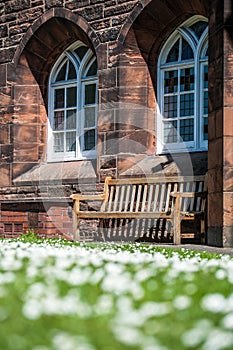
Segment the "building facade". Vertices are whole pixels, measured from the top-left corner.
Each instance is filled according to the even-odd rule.
[[[105,177],[145,176],[192,175],[205,174],[208,170],[208,217],[207,244],[219,246],[233,246],[233,96],[232,92],[233,52],[232,2],[199,0],[188,1],[172,0],[82,0],[8,0],[0,5],[0,163],[0,192],[1,206],[0,237],[13,237],[33,227],[41,236],[57,237],[72,234],[71,204],[69,198],[71,193],[99,190]]]

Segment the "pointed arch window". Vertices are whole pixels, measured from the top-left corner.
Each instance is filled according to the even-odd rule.
[[[60,57],[56,63],[50,75],[49,90],[49,117],[48,140],[48,161],[70,160],[92,158],[96,156],[96,137],[97,115],[97,61],[95,56],[89,48],[81,42],[79,42],[68,48]]]
[[[159,108],[157,129],[158,133],[157,137],[158,143],[157,148],[159,153],[173,152],[185,150],[194,151],[207,149],[208,133],[208,44],[207,39],[208,24],[206,20],[195,17],[181,26],[173,33],[164,46],[159,57],[158,76],[158,106]]]

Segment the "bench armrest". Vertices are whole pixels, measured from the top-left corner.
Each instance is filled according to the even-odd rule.
[[[104,186],[104,190],[102,193],[94,194],[81,194],[79,193],[73,194],[69,197],[75,201],[75,203],[76,209],[79,210],[79,202],[83,200],[87,200],[93,201],[97,200],[98,201],[100,200],[105,201],[108,196],[108,186],[111,179],[111,177],[106,177]]]
[[[99,194],[74,194],[70,196],[71,199],[76,200],[103,200],[105,198],[105,194],[103,193]]]

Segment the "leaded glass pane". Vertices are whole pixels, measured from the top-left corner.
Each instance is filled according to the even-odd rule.
[[[173,62],[174,62],[178,61],[179,57],[179,44],[180,40],[178,39],[169,52],[167,58],[166,62],[168,63]]]
[[[177,92],[178,88],[178,70],[173,70],[171,71],[165,71],[164,76],[164,92],[167,93],[172,93]]]
[[[76,132],[67,132],[66,135],[66,151],[68,152],[75,151],[76,149]]]
[[[194,115],[194,94],[192,93],[190,94],[182,94],[180,97],[180,115],[181,117],[190,116]]]
[[[194,119],[182,119],[184,120],[180,120],[180,135],[183,141],[186,142],[194,141]]]
[[[87,84],[89,85],[85,85],[85,105],[91,104],[95,104],[96,102],[96,84]]]
[[[95,60],[90,67],[87,73],[87,76],[96,76],[97,74],[97,61]]]
[[[180,74],[180,91],[187,91],[194,90],[195,77],[194,72],[194,67],[189,68],[181,69]]]
[[[204,92],[204,99],[203,110],[203,114],[206,115],[208,114],[208,92],[206,92],[208,91]]]
[[[202,118],[204,119],[203,126],[203,138],[206,142],[208,139],[208,118],[206,117]]]
[[[56,89],[54,93],[55,94],[54,99],[54,105],[55,109],[60,108],[64,108],[64,96],[65,96],[64,92],[64,88],[60,89]]]
[[[85,123],[84,127],[87,128],[95,126],[95,107],[87,107],[89,108],[85,108]]]
[[[65,63],[60,69],[58,73],[56,78],[56,82],[60,81],[64,81],[66,78],[67,63]]]
[[[90,68],[89,68],[87,73],[87,77],[89,77],[93,75],[95,75],[93,76],[97,75],[97,61],[95,60],[92,64]]]
[[[182,49],[181,60],[185,60],[194,58],[193,50],[192,49],[188,42],[182,38]]]
[[[79,46],[75,51],[75,52],[78,56],[80,58],[80,62],[82,60],[88,50],[89,49],[85,46]]]
[[[71,129],[76,129],[76,109],[72,109],[74,110],[68,110],[67,113],[66,125],[66,129],[70,130]]]
[[[208,88],[208,67],[206,64],[204,67],[204,88]]]
[[[177,117],[177,96],[165,96],[164,99],[164,118],[172,118]]]
[[[54,113],[54,125],[53,130],[64,130],[64,111],[58,111]]]
[[[177,142],[177,121],[174,121],[170,122],[165,122],[164,125],[164,142],[167,143],[173,143]]]
[[[64,133],[57,133],[55,134],[54,135],[54,152],[56,153],[60,152],[64,152]]]
[[[85,132],[84,137],[84,146],[86,151],[91,150],[95,148],[95,130],[93,129],[91,130],[89,130]]]
[[[77,88],[75,87],[70,87],[72,88],[67,88],[67,107],[72,107],[76,106],[77,102]]]
[[[194,32],[198,38],[199,40],[201,36],[204,31],[208,25],[208,23],[204,21],[199,21],[197,22],[190,26],[190,27]]]
[[[72,62],[70,60],[69,65],[68,76],[68,80],[76,79],[76,71],[74,66]]]

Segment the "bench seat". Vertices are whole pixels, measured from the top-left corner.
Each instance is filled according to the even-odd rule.
[[[106,176],[103,192],[95,194],[81,194],[79,193],[71,195],[73,202],[73,213],[74,235],[74,240],[80,240],[79,224],[80,220],[95,219],[99,220],[100,224],[102,239],[106,240],[106,222],[110,222],[113,219],[127,219],[132,220],[143,219],[166,220],[171,221],[172,227],[173,243],[180,244],[183,233],[181,233],[181,222],[187,220],[194,222],[195,230],[201,230],[200,234],[204,234],[205,229],[206,209],[206,176],[184,177],[176,176],[178,177],[164,177],[113,179]],[[86,207],[81,205],[86,202]]]

